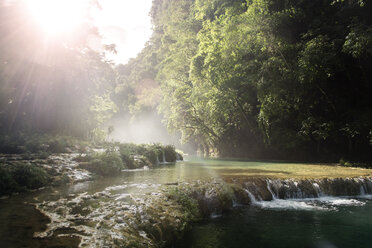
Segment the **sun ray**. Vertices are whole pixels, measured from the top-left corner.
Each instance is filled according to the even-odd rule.
[[[83,22],[86,15],[87,7],[87,1],[83,0],[32,0],[27,2],[27,4],[30,12],[35,21],[39,24],[41,28],[46,34],[51,35],[56,35],[70,32],[80,24]]]

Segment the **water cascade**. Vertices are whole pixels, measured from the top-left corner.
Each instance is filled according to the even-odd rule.
[[[263,199],[263,200],[288,199],[317,198],[327,196],[352,196],[372,194],[372,178],[347,178],[345,179],[337,178],[335,179],[305,179],[301,180],[289,179],[284,180],[276,179],[254,179],[243,183],[243,187],[247,192],[250,199]]]
[[[282,209],[328,211],[344,205],[361,206],[366,203],[358,199],[362,196],[369,198],[372,193],[372,178],[300,179],[284,179],[246,178],[239,181],[226,182],[220,179],[214,179],[206,181],[182,182],[175,184],[130,184],[107,188],[103,191],[92,194],[83,193],[74,195],[55,201],[40,203],[36,205],[38,210],[50,218],[51,222],[46,230],[33,235],[40,239],[53,237],[70,227],[67,231],[77,233],[81,240],[81,244],[97,246],[105,245],[115,247],[116,243],[125,246],[133,242],[143,247],[157,247],[161,244],[172,242],[176,236],[183,232],[184,228],[200,217],[209,218],[218,218],[225,212],[234,208],[252,205],[257,207],[269,209]],[[359,196],[356,200],[349,197],[350,196]],[[152,192],[144,195],[143,191]],[[135,192],[128,189],[136,188]]]

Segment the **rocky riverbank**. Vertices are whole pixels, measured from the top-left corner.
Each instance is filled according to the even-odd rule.
[[[99,177],[114,176],[120,174],[122,170],[129,169],[150,168],[163,163],[174,163],[178,159],[182,159],[182,156],[176,152],[174,147],[170,145],[164,146],[159,144],[147,145],[126,144],[118,143],[108,143],[102,148],[85,148],[85,152],[74,152],[70,149],[70,153],[54,153],[50,154],[46,152],[40,153],[8,154],[0,154],[0,196],[9,194],[38,189],[47,186],[55,186],[67,183],[75,183],[92,179],[97,176]]]
[[[75,161],[75,158],[79,156],[79,153],[61,153],[59,154],[53,154],[45,157],[35,154],[0,154],[0,195],[8,195],[12,193],[38,189],[47,186],[55,186],[68,183],[74,183],[93,179],[93,174],[84,169],[80,168],[79,163]]]
[[[168,184],[126,184],[114,187],[108,187],[104,190],[93,194],[84,193],[70,195],[66,198],[62,198],[56,201],[44,202],[36,205],[37,209],[50,218],[51,222],[46,230],[35,234],[35,238],[44,239],[62,238],[79,240],[79,247],[158,247],[169,246],[176,240],[197,220],[217,216],[234,208],[248,206],[254,204],[258,201],[270,201],[274,199],[302,198],[326,196],[345,196],[367,194],[372,194],[372,179],[368,178],[324,179],[299,180],[289,179],[251,179],[241,180],[227,182],[223,180],[197,181],[190,183]],[[127,193],[131,187],[141,187],[146,190],[135,193]]]

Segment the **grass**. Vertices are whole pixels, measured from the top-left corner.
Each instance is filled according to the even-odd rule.
[[[196,160],[198,161],[190,161],[189,164],[201,164],[204,169],[211,170],[217,176],[224,178],[231,178],[254,177],[269,178],[288,179],[286,178],[301,179],[341,178],[364,177],[372,177],[372,169],[349,167],[341,166],[334,164],[317,164],[295,163],[276,163],[254,162],[232,161]]]

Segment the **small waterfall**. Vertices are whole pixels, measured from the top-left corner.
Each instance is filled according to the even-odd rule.
[[[163,159],[162,163],[166,163],[166,159],[164,149],[162,152],[162,161]]]
[[[156,156],[156,165],[159,165],[160,163],[158,156],[157,154]]]
[[[320,197],[323,196],[323,195],[320,188],[319,184],[317,182],[313,182],[312,185],[316,193],[316,197]]]
[[[176,160],[179,161],[183,161],[183,159],[180,153],[176,152]]]
[[[360,195],[366,195],[366,191],[363,184],[362,186],[361,184],[360,189]]]
[[[272,199],[274,200],[278,198],[277,197],[274,193],[270,187],[270,186],[272,183],[272,182],[269,178],[267,181],[267,188],[271,195],[272,195]]]
[[[257,199],[256,198],[248,189],[244,189],[247,193],[252,205],[256,204],[257,203]]]
[[[302,180],[288,179],[284,180],[276,179],[254,179],[251,181],[245,182],[244,188],[253,202],[261,199],[265,200],[290,199],[315,198],[326,196],[351,196],[372,194],[372,178],[347,178],[343,179],[339,178],[333,179],[312,179]]]

